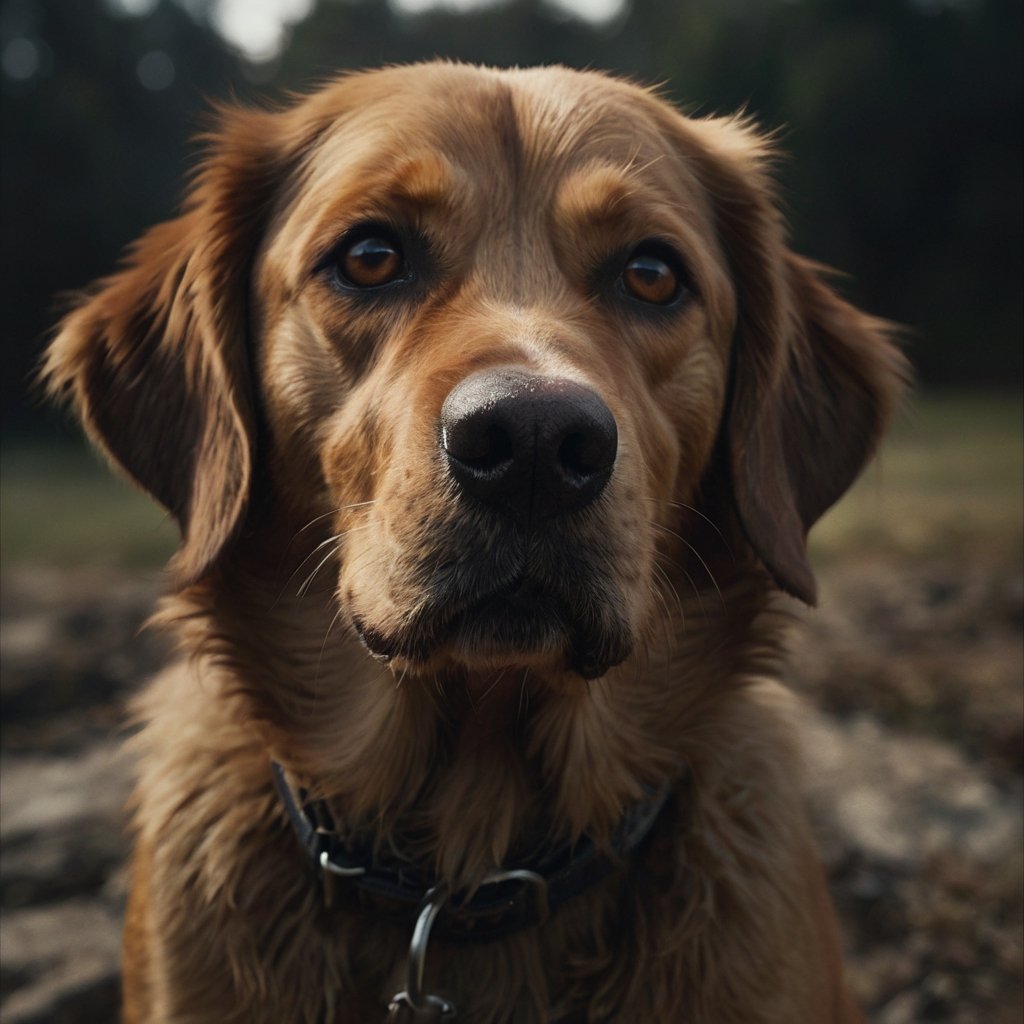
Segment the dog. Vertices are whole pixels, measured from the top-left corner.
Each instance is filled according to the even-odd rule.
[[[821,268],[790,251],[772,180],[773,144],[743,117],[688,119],[650,90],[599,73],[550,68],[504,70],[436,62],[346,75],[279,109],[221,108],[180,216],[142,236],[116,273],[79,298],[50,343],[42,369],[50,393],[72,405],[95,444],[174,516],[182,534],[158,621],[173,628],[183,656],[139,697],[133,857],[124,944],[124,1019],[129,1022],[649,1022],[818,1024],[861,1020],[844,984],[838,931],[802,805],[795,703],[776,681],[793,607],[816,599],[805,534],[861,472],[899,401],[907,372],[887,326],[839,298]]]

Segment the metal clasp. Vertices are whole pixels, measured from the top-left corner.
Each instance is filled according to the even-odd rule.
[[[528,869],[510,869],[491,872],[483,880],[480,886],[495,885],[511,881],[519,881],[524,882],[533,887],[536,895],[538,924],[543,924],[549,915],[550,909],[547,880],[541,875]]]
[[[366,868],[362,866],[347,866],[332,860],[328,850],[322,850],[319,856],[319,865],[321,869],[320,880],[321,891],[325,908],[333,908],[335,904],[337,878],[355,878],[366,874]]]
[[[354,866],[352,867],[341,865],[331,859],[327,850],[320,852],[319,863],[321,868],[324,872],[328,872],[339,877],[358,877],[366,874],[366,868],[363,866]]]
[[[390,1002],[388,1021],[392,1024],[432,1024],[455,1020],[455,1007],[442,997],[423,992],[423,983],[426,953],[433,924],[448,897],[447,888],[437,885],[426,893],[422,909],[416,922],[411,940],[408,958],[405,990],[396,994]]]

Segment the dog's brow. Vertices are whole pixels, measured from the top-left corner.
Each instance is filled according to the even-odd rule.
[[[449,161],[433,151],[407,157],[397,167],[382,187],[382,191],[393,198],[411,203],[421,207],[428,206],[445,205],[452,197],[457,176]]]
[[[426,151],[409,155],[385,168],[373,163],[367,164],[351,175],[351,185],[339,190],[332,202],[316,217],[316,226],[310,234],[313,240],[309,248],[312,266],[336,240],[340,232],[357,220],[379,216],[395,215],[413,221],[427,210],[449,208],[459,194],[460,174],[444,156],[434,151]]]
[[[610,225],[628,218],[636,210],[637,202],[635,194],[636,184],[626,169],[609,164],[600,163],[590,165],[570,175],[562,184],[555,199],[554,209],[556,220],[568,227],[579,227],[603,222]]]

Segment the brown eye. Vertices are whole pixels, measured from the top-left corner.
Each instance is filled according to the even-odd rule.
[[[373,288],[388,284],[399,278],[404,273],[404,259],[398,243],[384,235],[373,234],[358,239],[344,247],[338,255],[337,266],[338,273],[345,283],[360,288]]]
[[[656,254],[639,252],[633,254],[624,267],[621,278],[623,285],[628,293],[634,298],[650,304],[663,305],[671,303],[680,294],[681,284],[679,276],[670,264]]]

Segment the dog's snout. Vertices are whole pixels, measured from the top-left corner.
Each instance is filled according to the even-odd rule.
[[[450,392],[441,410],[441,444],[452,476],[465,493],[520,522],[535,522],[576,511],[596,500],[611,476],[617,452],[617,428],[614,416],[597,393],[575,381],[503,371],[489,371],[468,377]]]

